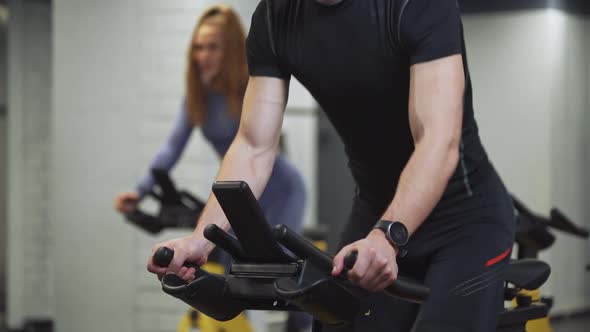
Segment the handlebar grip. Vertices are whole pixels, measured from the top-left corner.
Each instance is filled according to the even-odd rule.
[[[329,272],[332,268],[332,257],[326,253],[318,249],[302,237],[284,225],[277,225],[273,231],[274,238],[300,258],[309,260],[313,264],[321,269]],[[428,287],[415,281],[407,280],[398,278],[394,283],[386,288],[385,291],[392,296],[399,297],[407,301],[419,303],[423,302],[428,298],[430,291]],[[358,256],[358,252],[352,250],[345,258],[344,264],[346,269],[350,270],[354,265]],[[346,271],[343,275],[346,276]]]
[[[345,256],[344,261],[344,266],[346,270],[351,270],[354,266],[358,257],[358,252],[355,250],[350,252]]]
[[[167,267],[170,263],[172,260],[174,255],[174,251],[172,249],[165,247],[159,247],[154,254],[153,258],[153,262],[156,266],[161,267]]]
[[[385,288],[385,292],[389,293],[390,295],[403,298],[403,299],[417,303],[422,303],[428,298],[430,291],[428,287],[415,281],[405,280],[403,278],[399,278],[393,283]],[[354,250],[346,255],[344,259],[344,269],[341,276],[346,277],[347,272],[353,268],[358,257],[358,252]]]
[[[344,259],[344,266],[339,276],[342,278],[347,279],[348,277],[347,275],[350,270],[352,270],[355,264],[358,257],[358,251],[354,250],[349,252],[348,252]]]
[[[160,247],[155,251],[153,258],[153,262],[155,266],[162,267],[168,267],[174,256],[174,250],[167,247]],[[182,266],[189,268],[193,268],[196,270],[197,274],[201,273],[200,270],[199,265],[191,263],[186,263]]]

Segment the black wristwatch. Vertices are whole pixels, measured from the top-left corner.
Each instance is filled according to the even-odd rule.
[[[403,223],[397,221],[379,220],[372,229],[378,229],[384,232],[386,238],[390,243],[393,246],[398,249],[398,257],[402,258],[408,253],[405,247],[409,239],[409,233],[406,227]]]

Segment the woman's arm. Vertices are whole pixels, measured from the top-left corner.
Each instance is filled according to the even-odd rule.
[[[151,173],[151,169],[156,168],[169,171],[173,168],[180,158],[187,144],[193,130],[193,126],[190,122],[184,101],[183,104],[176,118],[174,126],[170,134],[165,142],[161,147],[150,164],[148,171],[137,187],[138,193],[142,196],[146,194],[153,186],[155,181]]]

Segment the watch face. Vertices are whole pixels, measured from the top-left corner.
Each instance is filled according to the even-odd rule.
[[[392,223],[389,229],[390,236],[393,241],[396,245],[401,246],[405,245],[408,241],[408,232],[406,228],[403,224],[399,222]]]

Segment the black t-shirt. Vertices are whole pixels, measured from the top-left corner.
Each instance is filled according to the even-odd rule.
[[[443,198],[460,194],[471,196],[474,175],[489,162],[480,141],[473,114],[471,85],[468,72],[460,13],[456,0],[345,0],[333,6],[322,5],[314,0],[262,0],[254,13],[247,43],[247,50],[250,75],[281,78],[287,80],[293,75],[308,89],[326,113],[343,141],[352,173],[361,195],[382,209],[391,201],[400,175],[414,148],[408,117],[409,81],[410,65],[456,54],[463,54],[466,81],[460,161]]]

